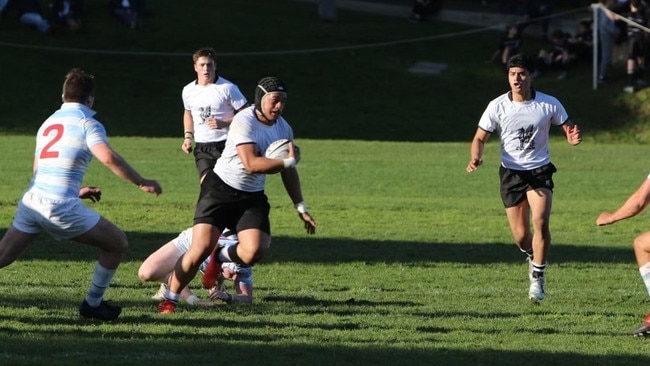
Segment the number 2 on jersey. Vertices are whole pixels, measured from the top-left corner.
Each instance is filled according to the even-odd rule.
[[[45,145],[41,152],[39,157],[40,159],[55,158],[59,157],[59,151],[53,149],[53,145],[59,141],[63,135],[64,129],[63,125],[59,124],[55,124],[46,128],[43,134],[43,136],[47,137],[53,133],[54,133],[50,142]]]

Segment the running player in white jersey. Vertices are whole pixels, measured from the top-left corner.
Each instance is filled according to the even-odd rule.
[[[142,191],[158,195],[163,192],[157,181],[144,178],[127,163],[108,143],[105,129],[101,123],[93,118],[95,112],[91,109],[94,102],[94,77],[75,67],[67,74],[63,85],[62,106],[42,124],[37,133],[32,182],[20,200],[12,225],[0,241],[0,268],[7,266],[19,258],[42,232],[48,233],[57,240],[70,240],[100,248],[100,255],[94,271],[91,285],[86,297],[79,307],[80,316],[108,321],[116,319],[121,314],[121,307],[102,300],[128,247],[126,234],[114,224],[83,204],[80,199],[87,198],[97,202],[101,197],[101,190],[96,187],[82,187],[82,179],[93,156],[121,178],[135,185]]]
[[[473,172],[481,165],[485,144],[492,133],[498,132],[501,142],[501,163],[500,167],[501,195],[513,237],[517,246],[529,256],[529,299],[538,302],[545,298],[544,276],[551,239],[549,224],[554,186],[552,176],[556,169],[551,162],[548,143],[551,125],[557,125],[563,130],[570,145],[578,145],[581,141],[581,131],[569,118],[563,106],[556,98],[533,90],[531,74],[534,70],[534,61],[522,55],[515,55],[508,60],[507,71],[511,91],[496,98],[489,103],[480,120],[470,150],[470,160],[466,168],[467,172]],[[533,231],[531,235],[531,219]]]
[[[163,245],[143,262],[139,269],[138,275],[141,281],[146,282],[151,281],[162,282],[159,290],[152,298],[161,301],[168,287],[167,283],[176,263],[182,254],[189,250],[192,239],[192,228],[190,227],[182,232],[175,238]],[[210,289],[209,296],[213,299],[219,299],[228,303],[252,303],[253,293],[252,266],[238,264],[231,262],[224,262],[221,266],[222,274],[218,280],[216,286]],[[181,292],[181,298],[190,305],[205,306],[217,305],[212,302],[201,301],[187,286]],[[221,248],[237,244],[237,236],[225,231],[217,243]],[[234,281],[235,295],[228,293],[225,284],[226,280]],[[210,262],[210,256],[201,265],[199,270],[204,272]]]
[[[187,85],[182,89],[182,97],[184,108],[183,122],[184,126],[184,139],[181,148],[187,154],[193,151],[196,165],[201,181],[206,173],[213,168],[216,161],[223,151],[230,124],[235,114],[249,104],[246,99],[235,84],[219,76],[217,72],[216,53],[213,48],[202,48],[193,53],[194,69],[198,78]],[[196,143],[192,147],[192,141]]]
[[[159,313],[173,313],[180,297],[180,292],[195,276],[201,263],[212,253],[212,259],[202,278],[203,286],[208,289],[214,286],[221,268],[219,262],[234,262],[240,264],[252,265],[261,259],[271,243],[271,234],[269,218],[270,206],[264,192],[266,175],[280,173],[286,190],[295,206],[308,234],[315,234],[316,223],[307,210],[303,199],[299,176],[296,167],[296,155],[291,142],[288,157],[284,159],[270,159],[263,156],[267,147],[277,139],[293,139],[293,131],[281,115],[287,99],[286,87],[277,77],[267,77],[260,80],[255,90],[255,105],[238,113],[233,120],[224,151],[213,170],[209,171],[201,185],[201,190],[195,213],[191,248],[177,262],[169,284],[169,288],[158,308]],[[225,248],[215,249],[219,237],[225,228],[235,229],[240,243]]]

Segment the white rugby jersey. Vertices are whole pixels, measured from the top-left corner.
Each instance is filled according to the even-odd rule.
[[[207,85],[201,85],[197,84],[196,80],[186,85],[182,91],[182,97],[184,108],[191,112],[194,125],[194,141],[200,143],[205,143],[223,141],[227,138],[228,128],[212,129],[205,123],[205,119],[209,117],[213,117],[218,120],[229,120],[235,115],[235,111],[240,109],[247,104],[247,100],[236,85],[224,78],[218,77],[215,83]]]
[[[249,192],[258,192],[264,190],[266,174],[251,174],[246,171],[237,153],[237,146],[241,144],[254,143],[259,156],[263,155],[269,145],[273,142],[280,139],[288,139],[293,141],[293,130],[281,115],[271,127],[257,120],[254,106],[250,106],[236,114],[231,124],[228,138],[221,156],[216,163],[214,171],[227,185],[239,190]]]
[[[37,162],[37,169],[33,177],[29,190],[42,197],[55,200],[61,199],[78,198],[84,175],[93,156],[90,148],[99,143],[108,143],[104,126],[92,117],[97,113],[83,104],[75,103],[65,103],[42,124],[37,133],[35,155]]]
[[[490,102],[480,119],[478,126],[485,131],[492,133],[497,132],[501,138],[501,164],[506,168],[516,170],[528,170],[535,169],[550,163],[550,152],[548,146],[550,129],[551,125],[562,125],[569,119],[567,113],[562,105],[556,98],[534,90],[532,99],[524,102],[511,101],[510,92],[503,94]]]

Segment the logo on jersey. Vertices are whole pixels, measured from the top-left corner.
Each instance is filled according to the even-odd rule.
[[[205,123],[205,120],[211,116],[211,106],[206,106],[208,107],[201,107],[199,108],[200,114],[201,120],[202,118],[202,123]]]
[[[534,126],[532,125],[526,128],[521,128],[517,131],[519,143],[517,150],[535,150],[535,142],[532,138],[533,136]]]

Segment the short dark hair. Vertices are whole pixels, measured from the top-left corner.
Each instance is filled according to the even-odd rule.
[[[66,74],[62,90],[62,98],[64,102],[70,102],[85,103],[89,97],[94,97],[94,76],[85,72],[79,68],[73,68]]]
[[[529,57],[522,54],[518,54],[511,57],[507,62],[506,70],[515,67],[519,67],[524,69],[530,73],[534,72],[535,68],[534,61]]]
[[[209,47],[204,47],[195,51],[192,57],[193,57],[193,62],[196,63],[199,58],[202,57],[207,57],[211,58],[216,64],[216,52],[213,48]]]

